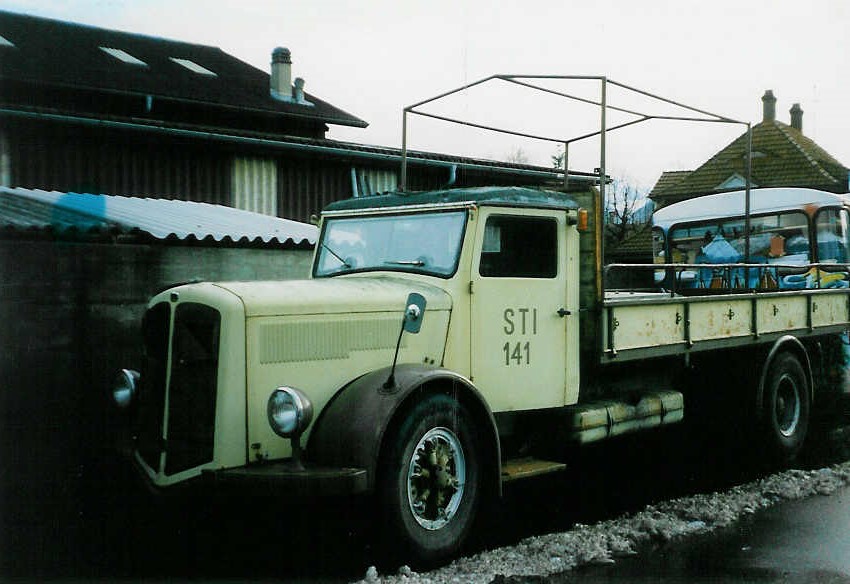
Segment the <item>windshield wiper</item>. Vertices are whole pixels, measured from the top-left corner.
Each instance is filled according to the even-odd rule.
[[[348,268],[353,267],[345,260],[339,255],[335,252],[326,244],[322,240],[321,246],[326,250],[341,263],[343,267]]]
[[[400,265],[409,265],[419,267],[425,266],[425,262],[422,260],[416,259],[418,260],[385,260],[384,262],[385,264]]]

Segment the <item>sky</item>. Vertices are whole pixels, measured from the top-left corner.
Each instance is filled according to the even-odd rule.
[[[271,50],[280,45],[292,51],[293,76],[306,79],[306,91],[370,123],[367,129],[331,127],[330,138],[384,146],[401,146],[403,107],[494,74],[598,75],[735,120],[758,123],[763,115],[761,97],[768,88],[775,93],[777,120],[790,123],[788,111],[795,102],[804,109],[803,131],[846,166],[850,165],[850,84],[847,79],[850,56],[850,3],[845,0],[568,0],[487,2],[483,0],[272,0],[1,0],[2,9],[218,47],[244,61],[268,72]],[[662,171],[693,169],[745,131],[745,125],[651,121],[609,135],[605,170],[643,189],[650,189]],[[573,137],[598,128],[599,109],[496,82],[437,103],[429,111],[561,139]],[[408,121],[408,144],[410,148],[502,160],[519,158],[548,167],[557,144],[457,127],[416,116]],[[591,171],[599,165],[599,141],[587,140],[570,146],[570,170]],[[655,114],[683,113],[609,89],[609,103]],[[598,82],[552,82],[552,89],[598,99]],[[609,125],[622,119],[612,112]]]

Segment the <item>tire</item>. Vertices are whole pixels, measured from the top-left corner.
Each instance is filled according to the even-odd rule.
[[[763,390],[761,410],[762,438],[768,455],[772,461],[784,464],[793,460],[802,448],[808,430],[810,414],[810,390],[807,375],[798,358],[790,353],[782,353],[776,357],[770,365]]]
[[[481,493],[480,443],[465,407],[450,397],[438,394],[429,397],[417,405],[406,415],[395,434],[388,436],[389,446],[382,460],[379,478],[379,501],[384,519],[384,540],[390,550],[404,554],[405,561],[414,560],[424,566],[434,564],[455,554],[466,538],[473,524]]]

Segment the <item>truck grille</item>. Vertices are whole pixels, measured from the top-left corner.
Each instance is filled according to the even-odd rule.
[[[219,357],[220,314],[217,310],[201,304],[183,303],[176,308],[172,354],[172,369],[169,391],[167,447],[165,474],[170,475],[213,460],[217,382]]]
[[[153,469],[158,471],[160,466],[160,455],[163,449],[163,420],[165,397],[169,333],[170,306],[165,302],[157,304],[148,310],[143,318],[142,327],[144,347],[144,359],[139,390],[137,449],[143,460]]]
[[[177,306],[174,316],[174,333],[171,342],[171,369],[170,382],[167,375],[169,350],[169,331],[170,309],[168,303],[160,303],[151,308],[144,317],[143,332],[145,344],[145,366],[141,379],[138,442],[138,453],[152,469],[159,471],[161,454],[165,451],[165,474],[170,475],[211,461],[213,457],[221,316],[218,311],[208,306],[194,303],[184,303]],[[167,406],[167,427],[165,420],[166,402]]]

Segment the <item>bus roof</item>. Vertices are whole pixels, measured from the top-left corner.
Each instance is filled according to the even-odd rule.
[[[679,223],[717,219],[728,217],[743,217],[745,213],[745,190],[701,196],[664,207],[655,212],[653,216],[653,224],[666,230],[673,225]],[[787,187],[777,188],[751,189],[750,214],[755,215],[793,210],[802,210],[808,205],[820,206],[831,205],[841,206],[847,203],[847,196],[813,189]]]

